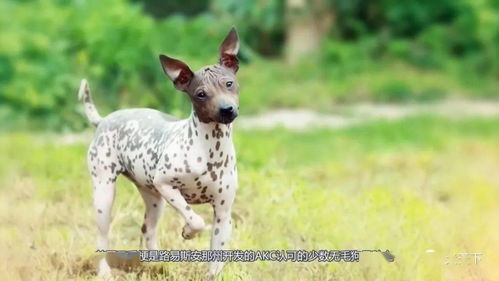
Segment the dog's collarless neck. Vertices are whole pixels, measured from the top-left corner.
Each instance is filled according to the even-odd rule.
[[[232,124],[226,124],[213,122],[205,123],[200,121],[195,112],[192,112],[189,118],[188,117],[188,122],[192,125],[195,130],[197,130],[197,137],[206,141],[220,141],[221,143],[226,142],[231,142],[232,138]]]

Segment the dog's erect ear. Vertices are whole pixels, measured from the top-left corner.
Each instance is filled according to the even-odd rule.
[[[174,59],[164,55],[160,55],[159,58],[161,62],[162,67],[165,73],[172,81],[177,89],[182,91],[186,90],[194,75],[190,68],[183,62],[179,60]]]
[[[240,66],[238,66],[239,62],[237,56],[239,49],[239,40],[237,32],[234,26],[232,28],[222,43],[220,47],[220,53],[219,64],[231,69],[235,74]]]

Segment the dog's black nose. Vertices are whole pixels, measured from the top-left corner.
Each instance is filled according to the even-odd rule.
[[[219,112],[220,122],[222,123],[226,123],[226,124],[231,122],[238,116],[236,108],[233,106],[222,106],[224,107],[220,107]]]
[[[220,115],[226,117],[232,117],[234,115],[235,111],[233,106],[225,106],[220,108]]]

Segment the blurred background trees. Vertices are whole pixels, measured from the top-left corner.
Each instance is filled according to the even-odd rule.
[[[2,128],[49,128],[59,130],[78,130],[87,125],[77,110],[76,89],[81,78],[88,78],[99,108],[104,112],[127,106],[148,106],[181,115],[190,110],[188,101],[174,90],[162,73],[157,60],[158,53],[166,53],[186,61],[194,68],[216,62],[218,45],[230,26],[236,25],[243,40],[241,59],[245,64],[240,73],[243,109],[247,113],[278,107],[309,107],[319,110],[327,110],[337,103],[365,101],[397,102],[430,101],[447,97],[496,98],[499,79],[499,2],[492,0],[378,0],[258,0],[254,1],[220,0],[203,1],[183,0],[164,1],[154,0],[27,0],[21,1],[3,0],[0,4],[0,118],[9,120]]]

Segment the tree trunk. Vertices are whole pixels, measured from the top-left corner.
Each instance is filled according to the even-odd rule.
[[[290,63],[296,63],[306,55],[319,49],[321,41],[325,35],[329,34],[334,17],[333,9],[327,0],[286,0],[286,19],[287,23],[286,38],[286,61]]]

